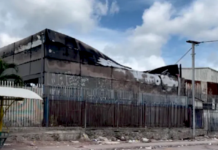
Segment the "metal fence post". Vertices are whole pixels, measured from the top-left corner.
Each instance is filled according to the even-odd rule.
[[[119,109],[119,102],[117,102],[117,122],[116,120],[117,124],[117,127],[119,127],[119,112],[120,114]]]
[[[84,127],[86,130],[87,118],[87,111],[86,106],[87,108],[87,103],[85,99],[85,103],[84,101],[85,105],[84,112]]]
[[[46,97],[45,104],[45,124],[47,128],[49,125],[49,97]]]
[[[141,104],[141,114],[140,127],[144,126],[142,125],[143,123],[143,95],[144,94],[140,93],[141,97],[140,106]]]
[[[87,124],[87,110],[86,106],[87,108],[87,103],[86,98],[87,98],[85,95],[85,100],[83,95],[85,92],[83,94],[83,89],[81,89],[81,97],[83,102],[84,100],[84,127],[86,130]]]

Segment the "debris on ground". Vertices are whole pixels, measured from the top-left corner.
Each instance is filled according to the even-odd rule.
[[[80,136],[80,140],[83,141],[90,141],[90,139],[88,135],[84,133],[83,132]]]
[[[141,141],[141,142],[146,143],[150,142],[150,140],[146,138],[142,138]]]

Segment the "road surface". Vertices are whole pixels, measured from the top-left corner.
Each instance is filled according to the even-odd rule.
[[[84,148],[77,148],[62,146],[58,147],[54,146],[50,147],[41,147],[35,148],[37,147],[32,147],[26,146],[28,147],[15,147],[13,148],[5,147],[1,150],[81,150]],[[179,147],[169,147],[154,149],[157,150],[218,150],[218,146],[217,145],[205,146],[201,145],[203,146],[195,146]],[[137,150],[147,150],[151,148],[143,148],[141,149],[134,149]],[[123,147],[122,150],[131,150],[129,149],[131,148],[125,149],[125,148],[123,149]],[[120,148],[116,150],[121,150]],[[90,148],[89,150],[91,150]],[[93,148],[92,150],[94,150]]]
[[[179,147],[175,148],[177,147],[169,148],[165,148],[155,149],[158,150],[218,150],[218,146],[193,146],[189,147]],[[143,149],[146,150],[148,149]]]
[[[64,142],[66,143],[56,143],[56,145],[44,145],[38,144],[34,145],[28,144],[26,142],[26,145],[17,143],[4,146],[2,150],[61,150],[59,149],[68,150],[116,150],[134,150],[132,149],[139,150],[146,150],[150,149],[163,150],[209,150],[218,150],[218,140],[211,140],[209,141],[187,141],[167,142],[145,143],[122,143],[118,144],[100,145],[94,145],[79,143],[81,144],[71,144]]]

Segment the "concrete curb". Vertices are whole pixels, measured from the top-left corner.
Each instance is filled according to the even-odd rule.
[[[152,128],[148,129],[136,128],[112,128],[92,129],[88,128],[85,130],[81,128],[15,128],[11,130],[9,141],[18,141],[22,142],[22,140],[48,141],[71,141],[80,140],[81,133],[82,134],[86,134],[89,139],[93,140],[101,136],[109,139],[112,140],[112,138],[116,138],[121,140],[121,136],[125,141],[136,139],[134,140],[139,140],[143,138],[159,140],[170,140],[168,139],[177,140],[191,139],[192,135],[191,129],[185,128],[176,128],[172,129],[166,128]],[[207,131],[203,130],[196,130],[196,136],[205,136]],[[53,130],[56,129],[58,130]]]

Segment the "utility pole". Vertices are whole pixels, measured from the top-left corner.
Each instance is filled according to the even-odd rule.
[[[192,122],[193,120],[193,138],[195,138],[195,45],[197,45],[201,43],[202,42],[192,41],[190,40],[185,42],[193,44],[192,45],[192,105],[193,103],[192,108],[193,117],[191,118],[193,118]]]
[[[40,37],[41,41],[41,65],[40,78],[40,82],[41,86],[44,84],[43,81],[44,65],[44,39],[45,41],[44,37],[44,33],[41,33]]]

